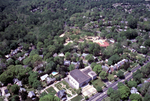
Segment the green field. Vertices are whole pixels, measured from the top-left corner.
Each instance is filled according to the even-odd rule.
[[[56,93],[56,92],[53,87],[51,87],[45,90],[49,93],[57,94]]]
[[[70,100],[73,101],[82,101],[80,100],[84,98],[80,95],[77,96]]]
[[[102,79],[97,78],[99,79],[94,80],[92,83],[92,84],[95,88],[99,86],[102,87],[104,85],[103,81],[100,80]]]

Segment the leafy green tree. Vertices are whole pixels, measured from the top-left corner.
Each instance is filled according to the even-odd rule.
[[[102,80],[106,79],[107,75],[108,74],[104,71],[103,71],[98,75],[100,76]]]
[[[115,90],[114,89],[110,87],[109,89],[108,87],[107,95],[109,96],[114,93]]]
[[[97,87],[96,88],[97,92],[102,92],[103,91],[101,87],[99,86]]]
[[[118,71],[117,76],[117,77],[122,78],[124,78],[124,72],[120,71]]]
[[[149,46],[150,48],[150,39],[149,39],[145,41],[144,44],[145,46]]]
[[[138,20],[133,18],[130,18],[128,21],[128,23],[129,27],[135,29],[133,28],[137,28],[137,24]]]
[[[110,101],[120,101],[121,99],[120,100],[120,95],[119,91],[114,91],[110,96]]]
[[[136,87],[137,87],[137,85],[136,81],[128,81],[127,85],[128,85],[129,88]]]
[[[138,94],[131,94],[129,98],[131,101],[142,101],[142,97]]]
[[[20,99],[18,95],[14,95],[13,97],[12,95],[11,101],[19,101]]]
[[[118,82],[117,88],[118,87],[119,89],[122,85],[123,86],[125,85],[121,82]]]
[[[143,101],[149,101],[150,99],[149,93],[148,95],[147,93],[144,97]]]
[[[17,94],[18,94],[19,88],[19,86],[15,84],[11,86],[9,90],[12,95]]]
[[[120,98],[123,100],[127,99],[129,97],[130,93],[130,89],[126,86],[121,86],[118,90],[120,93]]]
[[[71,58],[71,54],[68,52],[66,52],[65,55],[65,57],[67,60]]]
[[[69,68],[69,71],[71,71],[75,69],[75,67],[72,63],[68,68]]]
[[[96,63],[94,62],[91,63],[91,68],[93,69],[96,65]]]
[[[85,59],[89,61],[87,62],[91,62],[90,63],[94,61],[94,58],[92,54],[90,54],[86,56]]]
[[[37,45],[37,49],[41,49],[43,47],[43,43],[42,42],[38,42]]]
[[[101,72],[102,70],[102,69],[101,65],[95,65],[93,69],[93,71],[97,73],[97,74]]]

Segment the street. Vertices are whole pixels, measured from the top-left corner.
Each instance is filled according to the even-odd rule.
[[[141,66],[137,66],[137,67],[131,70],[132,71],[125,74],[125,79],[118,79],[118,80],[114,82],[106,88],[104,88],[102,93],[98,93],[91,97],[91,99],[90,97],[88,101],[101,101],[105,98],[107,97],[107,92],[108,88],[112,87],[115,91],[116,90],[118,89],[117,86],[118,82],[123,82],[124,84],[125,80],[130,81],[128,80],[132,79],[132,73],[133,73],[139,69],[140,67],[141,69]],[[150,61],[148,61],[143,64],[145,65]]]

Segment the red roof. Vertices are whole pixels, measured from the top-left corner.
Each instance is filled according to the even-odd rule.
[[[103,42],[103,44],[100,43],[100,42],[98,43],[101,47],[105,47],[109,46],[109,43],[107,42]]]

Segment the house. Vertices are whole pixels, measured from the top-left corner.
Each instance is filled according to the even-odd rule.
[[[110,69],[108,66],[102,65],[102,69],[108,73]]]
[[[68,81],[75,87],[73,88],[80,89],[78,88],[88,84],[89,82],[90,81],[96,78],[97,74],[96,76],[96,73],[89,68],[86,68],[82,70],[81,71],[77,69],[72,70],[69,75],[68,77]]]
[[[90,54],[87,53],[83,53],[81,57],[82,57],[84,60],[86,56]]]
[[[76,69],[78,69],[80,65],[80,64],[79,60],[78,62],[72,62],[70,63],[74,65]]]
[[[18,81],[16,84],[19,86],[22,86],[22,81]]]
[[[147,48],[144,46],[140,46],[140,48]]]
[[[65,60],[64,63],[65,66],[69,66],[71,63],[71,61]]]
[[[42,76],[40,78],[43,82],[48,76],[48,74],[46,74]]]
[[[7,87],[3,87],[1,88],[2,96],[10,97],[8,96],[10,96],[10,92],[9,94]]]
[[[130,91],[132,95],[133,94],[139,94],[138,90],[134,87],[132,87]]]
[[[35,97],[35,93],[32,91],[31,90],[28,94],[28,97],[31,98]]]
[[[14,85],[15,84],[19,81],[17,78],[14,78],[13,81]]]
[[[57,56],[62,57],[66,56],[62,53],[61,53]]]
[[[143,82],[145,83],[150,82],[150,78],[148,78],[148,79]]]
[[[66,95],[66,93],[64,89],[59,91],[58,91],[56,95],[63,101],[66,101],[67,100]]]
[[[56,52],[53,56],[54,57],[58,56]]]
[[[55,82],[57,80],[54,78],[47,77],[46,81],[47,83],[47,85],[49,85]]]
[[[26,89],[25,88],[21,88],[21,86],[19,92],[21,93],[22,92],[26,92]]]

